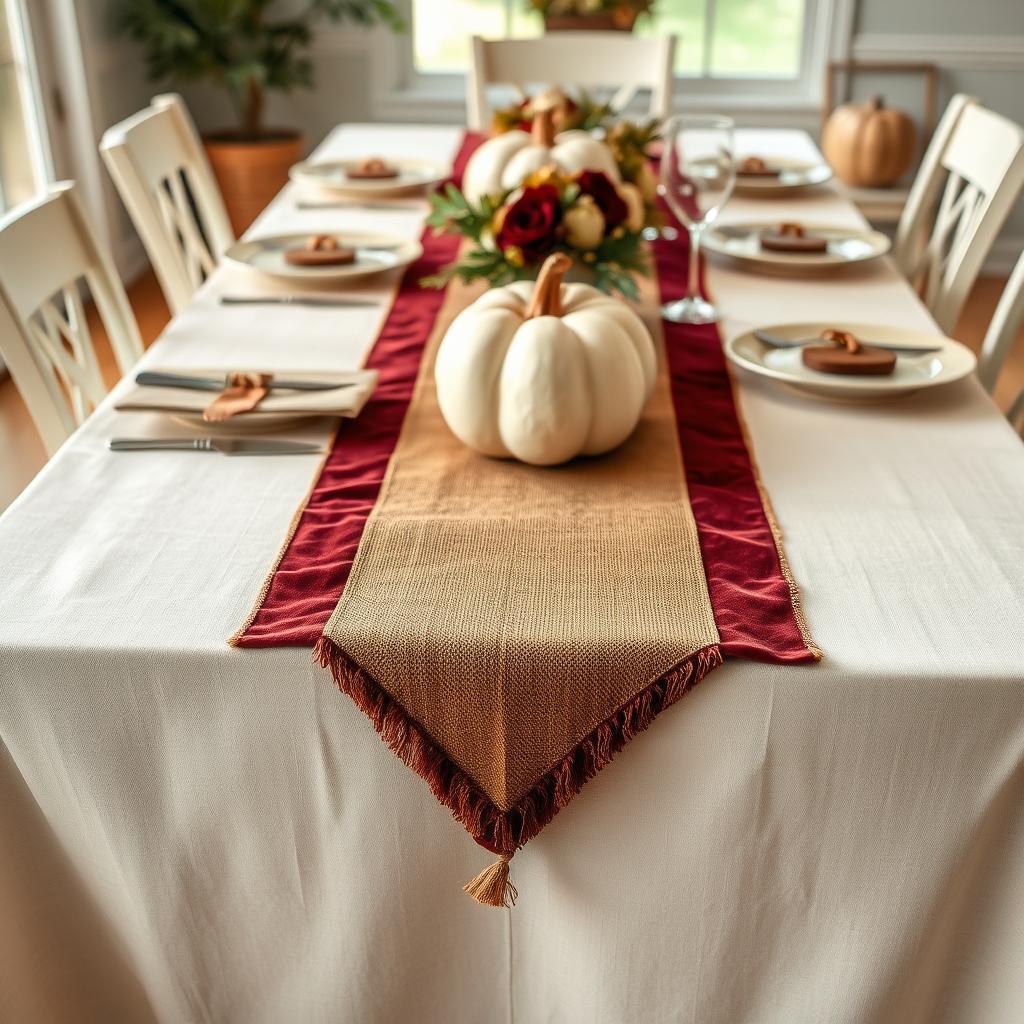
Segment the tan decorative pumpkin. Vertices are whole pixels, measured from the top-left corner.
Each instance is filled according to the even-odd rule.
[[[917,134],[913,120],[903,111],[884,107],[881,97],[875,97],[864,104],[849,104],[837,108],[826,121],[822,136],[822,150],[837,176],[847,184],[858,187],[881,187],[897,181],[911,167],[916,149]]]
[[[580,455],[594,455],[609,451],[624,442],[634,430],[655,383],[656,363],[654,344],[642,319],[628,305],[584,284],[561,285],[572,261],[565,253],[549,255],[535,285],[523,281],[488,291],[455,318],[440,344],[434,369],[439,409],[452,432],[467,446],[485,455],[515,459],[536,465],[556,465]]]
[[[549,107],[535,112],[531,133],[515,130],[494,137],[483,143],[470,158],[463,177],[463,192],[469,201],[475,203],[484,195],[495,195],[516,188],[528,176],[543,167],[554,166],[560,170],[572,173],[584,170],[602,171],[616,184],[621,179],[612,151],[605,144],[582,131],[574,130],[555,135],[553,123],[554,111]]]

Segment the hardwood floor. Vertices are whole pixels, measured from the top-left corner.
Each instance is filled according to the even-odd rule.
[[[45,463],[45,451],[12,381],[5,374],[0,383],[0,511],[11,503]],[[1005,282],[999,278],[982,278],[977,282],[953,335],[975,350],[978,350]],[[156,339],[169,319],[168,309],[153,273],[147,272],[127,290],[139,324],[144,343],[148,346]],[[1005,365],[995,392],[996,403],[1005,411],[1024,387],[1024,328],[1021,329]],[[106,337],[94,315],[90,314],[99,359],[108,386],[116,381],[118,374]]]

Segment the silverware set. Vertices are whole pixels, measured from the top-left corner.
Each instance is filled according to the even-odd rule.
[[[115,438],[108,442],[108,449],[113,452],[162,451],[192,451],[221,454],[231,456],[250,456],[320,454],[324,450],[322,446],[314,443],[269,439],[247,439],[204,437],[177,439],[146,439]]]
[[[222,391],[231,384],[230,376],[207,378],[160,371],[143,371],[136,374],[135,383],[141,386],[169,387],[218,392]],[[351,387],[355,385],[355,381],[335,382],[292,380],[275,378],[265,386],[268,390],[325,391]]]
[[[358,308],[370,308],[380,306],[379,302],[372,300],[329,296],[307,295],[223,296],[219,300],[222,305],[289,305],[309,307]]]
[[[415,211],[424,209],[424,202],[415,203],[411,202],[393,201],[388,202],[380,201],[332,200],[316,201],[308,201],[298,200],[295,207],[301,210],[360,209],[374,211]]]

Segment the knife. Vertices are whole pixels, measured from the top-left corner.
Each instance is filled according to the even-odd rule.
[[[351,308],[378,307],[381,303],[371,300],[367,300],[298,295],[252,296],[229,296],[225,295],[220,297],[220,303],[224,305],[250,305],[271,304],[298,305],[314,307],[328,307]]]
[[[116,438],[108,442],[108,449],[115,452],[162,450],[216,452],[225,455],[282,455],[323,453],[323,446],[313,443],[266,439],[206,438],[188,439],[138,439]]]
[[[822,338],[811,338],[790,340],[776,337],[760,330],[754,330],[754,335],[758,340],[772,348],[781,349],[791,349],[800,348],[815,344],[827,344]],[[918,355],[933,354],[943,351],[943,346],[922,347],[918,346],[908,346],[857,339],[865,345],[904,355]]]
[[[168,372],[150,371],[142,371],[135,376],[135,384],[143,386],[172,387],[215,392],[219,392],[230,386],[230,375],[215,378],[197,377]],[[353,381],[341,382],[332,382],[273,379],[267,386],[269,390],[325,391],[345,388],[355,386],[358,382]]]
[[[361,209],[383,211],[418,211],[423,209],[424,203],[399,203],[344,201],[326,201],[320,202],[300,201],[296,204],[298,209],[303,210],[338,209]]]

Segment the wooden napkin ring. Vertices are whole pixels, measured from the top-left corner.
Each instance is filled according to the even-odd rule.
[[[399,170],[395,167],[388,164],[382,159],[374,157],[364,160],[354,168],[346,172],[347,177],[354,179],[387,179],[399,177]]]
[[[822,332],[821,337],[826,344],[819,346],[809,346],[802,349],[802,361],[808,368],[824,373],[844,375],[889,375],[895,370],[897,356],[892,352],[874,347],[862,345],[852,332],[830,329]]]
[[[228,375],[225,387],[203,411],[203,420],[207,422],[222,422],[238,414],[250,411],[256,407],[268,393],[273,378],[271,374],[236,372]]]
[[[284,254],[285,261],[290,264],[300,266],[324,266],[350,264],[355,262],[356,256],[355,250],[341,245],[335,236],[324,234],[317,234],[309,237],[302,248],[286,250]]]
[[[782,222],[773,230],[762,231],[760,235],[760,244],[763,249],[771,251],[799,253],[818,253],[825,252],[827,248],[827,242],[825,238],[807,234],[802,224],[795,222]]]

